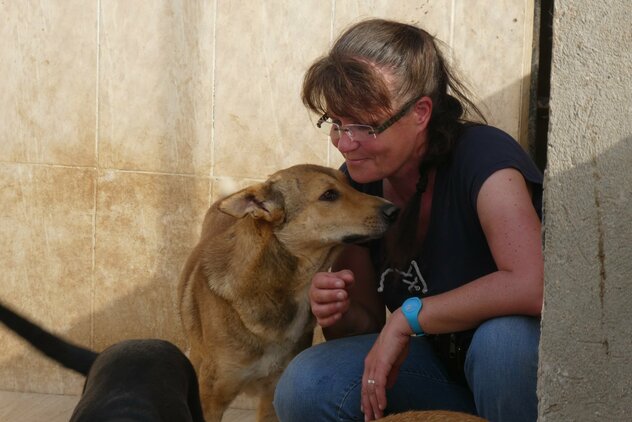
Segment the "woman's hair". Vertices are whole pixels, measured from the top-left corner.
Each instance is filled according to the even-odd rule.
[[[320,114],[328,113],[366,124],[377,124],[380,116],[391,113],[406,103],[425,96],[432,100],[433,108],[428,127],[427,149],[419,169],[420,176],[416,192],[399,217],[392,243],[389,247],[390,263],[395,266],[405,265],[411,252],[419,249],[417,234],[421,197],[426,188],[429,169],[449,159],[457,138],[464,127],[469,121],[463,116],[467,113],[485,123],[485,117],[468,97],[469,91],[453,74],[437,45],[435,38],[421,28],[398,22],[379,19],[371,19],[353,25],[339,37],[327,55],[319,59],[308,69],[303,82],[302,97],[303,103],[314,112]]]

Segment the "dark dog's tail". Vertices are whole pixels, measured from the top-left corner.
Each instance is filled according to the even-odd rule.
[[[7,327],[23,338],[42,353],[67,368],[86,375],[97,357],[97,353],[93,351],[66,341],[41,328],[17,313],[0,303],[0,322],[4,323]]]

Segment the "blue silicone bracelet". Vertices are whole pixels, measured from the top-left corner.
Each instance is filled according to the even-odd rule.
[[[422,329],[420,325],[418,320],[418,316],[423,306],[423,303],[421,299],[417,297],[411,297],[406,300],[402,305],[402,312],[406,318],[414,334],[418,336],[421,336],[425,334]]]

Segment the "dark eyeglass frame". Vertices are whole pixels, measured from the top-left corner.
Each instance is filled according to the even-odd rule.
[[[407,114],[410,109],[421,97],[418,97],[408,102],[396,113],[388,119],[376,127],[369,125],[364,125],[364,124],[358,126],[363,126],[372,128],[372,132],[368,134],[376,136],[380,134],[390,127]],[[327,113],[324,113],[319,119],[316,124],[317,128],[321,128],[322,124],[326,122],[330,117]],[[337,125],[341,128],[343,128],[348,125]],[[351,124],[350,126],[357,126],[359,125]]]

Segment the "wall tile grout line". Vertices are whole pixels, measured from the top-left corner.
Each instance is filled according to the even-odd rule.
[[[211,137],[210,141],[211,145],[210,152],[210,174],[208,188],[208,198],[207,203],[209,207],[213,201],[213,194],[214,190],[213,181],[215,177],[215,145],[216,147],[215,136],[216,100],[216,66],[217,44],[217,30],[218,4],[218,0],[215,0],[213,6],[212,48],[211,52],[212,56],[211,87]]]
[[[95,139],[94,152],[96,172],[93,191],[94,193],[92,232],[92,260],[90,294],[90,337],[89,344],[94,350],[95,342],[95,324],[94,317],[95,313],[96,277],[96,253],[97,231],[98,196],[99,190],[99,163],[100,117],[100,44],[101,0],[96,0],[96,59],[95,108]]]

